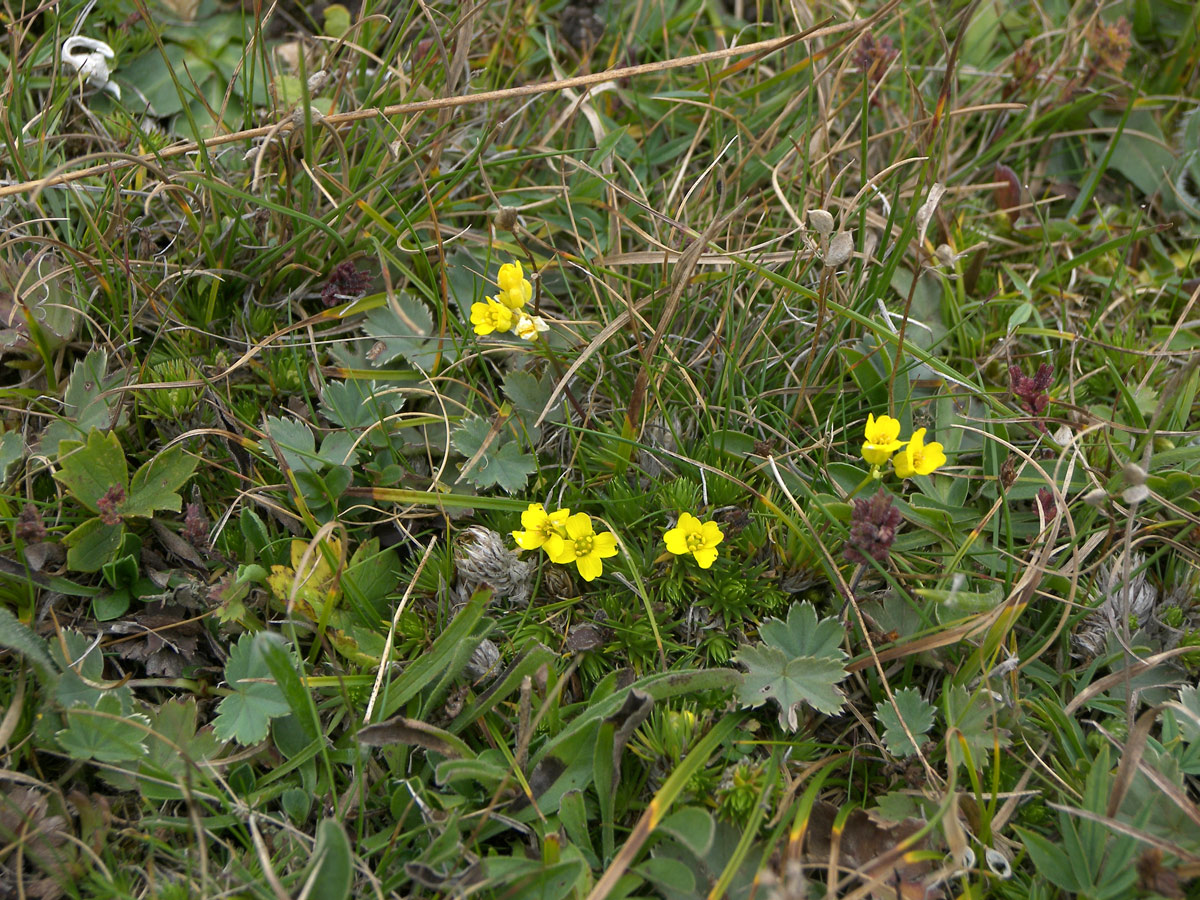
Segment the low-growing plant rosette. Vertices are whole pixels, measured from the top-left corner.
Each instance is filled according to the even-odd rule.
[[[703,522],[694,515],[685,512],[680,515],[675,527],[665,532],[663,536],[668,552],[676,556],[692,555],[701,569],[709,569],[718,557],[717,547],[725,536],[715,521]]]

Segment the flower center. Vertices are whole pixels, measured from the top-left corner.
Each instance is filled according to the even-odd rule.
[[[704,542],[703,535],[699,533],[693,533],[686,536],[686,543],[689,551],[695,551],[704,548]]]
[[[593,550],[594,542],[593,536],[589,535],[575,539],[574,543],[575,549],[575,555],[578,557],[585,557],[591,554]]]

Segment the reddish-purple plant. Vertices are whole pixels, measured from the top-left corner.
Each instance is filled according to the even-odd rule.
[[[356,268],[352,261],[344,261],[336,266],[330,275],[321,295],[322,301],[326,307],[331,307],[342,301],[353,300],[364,296],[372,279],[369,274]]]
[[[1056,514],[1057,508],[1053,492],[1046,488],[1040,488],[1037,494],[1036,501],[1044,521],[1049,522]]]
[[[892,495],[881,488],[871,499],[855,499],[851,519],[850,535],[842,553],[850,563],[867,564],[869,558],[883,564],[889,557],[891,547],[902,519],[900,511],[892,506]]]
[[[1050,398],[1046,391],[1053,379],[1053,366],[1043,363],[1033,377],[1025,376],[1018,365],[1010,365],[1009,370],[1011,383],[1010,388],[1011,392],[1019,401],[1021,406],[1034,417],[1037,425],[1042,431],[1046,430],[1042,417],[1049,403]]]
[[[37,507],[31,503],[27,503],[18,515],[14,530],[15,537],[23,542],[31,544],[43,541],[46,536],[46,531],[41,514]]]
[[[182,537],[194,546],[201,547],[208,547],[208,522],[199,503],[189,503],[186,508]]]
[[[122,520],[118,508],[126,499],[126,492],[123,486],[118,484],[111,487],[97,502],[97,509],[102,523],[110,526],[119,524]]]

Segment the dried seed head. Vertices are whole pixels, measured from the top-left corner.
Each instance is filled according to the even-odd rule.
[[[507,548],[503,538],[496,532],[481,526],[470,526],[458,537],[454,552],[457,576],[454,590],[458,601],[464,603],[480,588],[486,586],[493,590],[493,600],[506,600],[514,605],[525,605],[529,600],[532,584],[532,567],[530,563],[521,561],[515,553]]]
[[[849,232],[841,231],[832,237],[824,258],[824,262],[827,267],[838,267],[845,263],[853,253],[853,240]]]
[[[494,217],[496,226],[498,229],[511,232],[516,229],[518,216],[515,208],[503,206],[500,206],[496,212]]]
[[[500,652],[495,643],[488,639],[484,639],[472,653],[464,669],[464,673],[471,682],[478,682],[496,669],[500,660]]]
[[[819,234],[827,236],[833,232],[834,228],[834,218],[828,211],[821,209],[808,210],[807,214],[810,226]]]
[[[1103,488],[1096,488],[1084,495],[1083,500],[1086,504],[1095,508],[1099,509],[1104,507],[1108,500],[1108,492]]]

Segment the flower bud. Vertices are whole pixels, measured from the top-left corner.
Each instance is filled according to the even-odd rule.
[[[837,267],[845,263],[851,256],[853,252],[853,239],[848,232],[842,231],[833,236],[824,257],[824,262],[827,267]]]
[[[828,235],[832,233],[834,228],[834,220],[832,215],[828,211],[821,209],[809,210],[807,214],[809,222],[814,231],[822,235]]]

